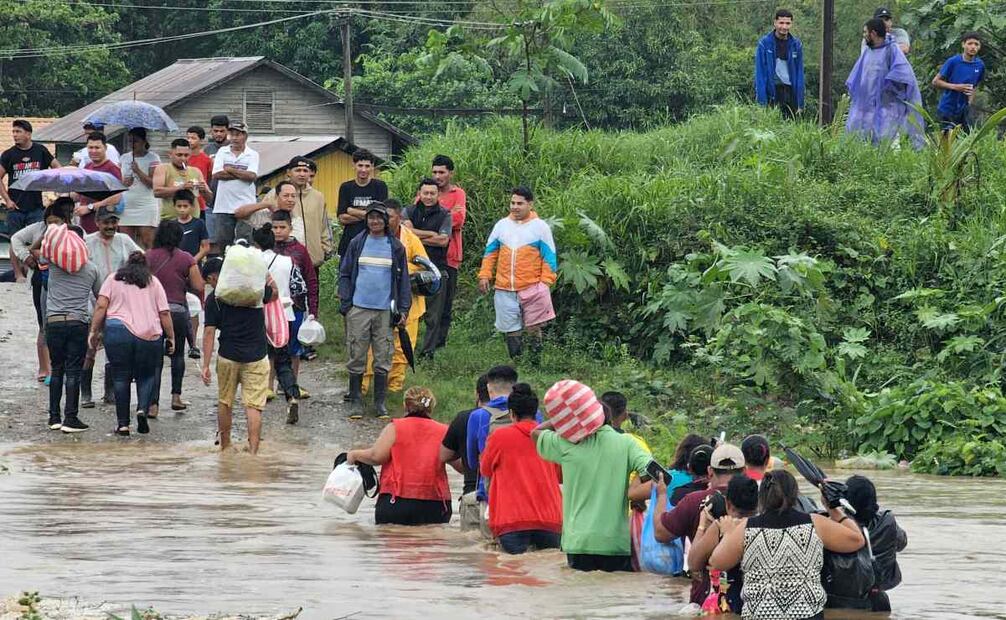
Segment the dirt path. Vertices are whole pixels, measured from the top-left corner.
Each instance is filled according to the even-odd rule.
[[[155,443],[213,440],[216,427],[216,381],[205,387],[199,376],[199,361],[186,358],[187,368],[182,398],[189,403],[188,411],[177,413],[170,410],[170,369],[166,366],[163,373],[160,416],[151,422],[151,433],[143,437],[135,433],[127,439],[112,434],[115,422],[114,406],[98,403],[95,408],[81,410],[81,419],[92,427],[87,432],[71,435],[49,430],[47,424],[48,388],[35,379],[37,364],[35,352],[36,326],[30,288],[27,284],[5,284],[0,284],[0,355],[4,368],[0,378],[0,442],[90,442],[123,441]],[[349,421],[342,401],[345,385],[330,362],[315,361],[302,363],[300,383],[312,396],[301,404],[299,425],[285,425],[285,404],[280,397],[268,405],[264,417],[264,442],[271,438],[288,443],[345,445],[371,439],[384,424],[375,420]],[[233,436],[235,445],[242,445],[246,436],[243,413],[235,416]],[[96,400],[100,401],[103,370],[103,353],[99,353],[93,381]]]

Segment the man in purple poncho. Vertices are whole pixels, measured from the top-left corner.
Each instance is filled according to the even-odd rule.
[[[886,26],[881,19],[874,18],[867,22],[863,33],[868,47],[861,55],[845,83],[852,99],[845,131],[852,133],[860,133],[876,144],[885,139],[896,140],[901,133],[908,135],[916,148],[921,148],[923,141],[923,124],[921,116],[910,104],[921,106],[921,94],[912,68],[905,56],[894,41],[886,39]]]

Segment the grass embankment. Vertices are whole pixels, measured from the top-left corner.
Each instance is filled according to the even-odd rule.
[[[520,365],[521,374],[541,393],[556,379],[574,376],[600,391],[618,389],[629,395],[631,407],[654,421],[657,449],[666,455],[675,437],[687,429],[709,435],[725,429],[732,438],[755,430],[826,456],[868,448],[911,459],[924,471],[995,474],[1006,451],[1006,402],[999,385],[1006,332],[1000,309],[1006,284],[1006,217],[1003,212],[1006,168],[1001,145],[989,138],[977,146],[981,182],[969,178],[978,166],[965,167],[960,204],[948,207],[934,197],[931,153],[872,146],[832,128],[821,129],[807,123],[783,123],[771,110],[726,108],[690,122],[641,134],[536,130],[529,153],[522,151],[516,125],[508,120],[481,130],[451,131],[412,150],[389,177],[393,196],[412,196],[434,153],[449,153],[458,165],[457,181],[468,193],[468,218],[456,321],[448,349],[408,378],[408,384],[427,384],[438,394],[443,419],[471,404],[474,379],[492,365],[507,361],[503,343],[493,331],[490,299],[475,294],[475,274],[485,238],[495,221],[505,215],[509,186],[526,183],[536,189],[538,213],[552,224],[559,250],[560,277],[554,292],[558,316],[539,366]],[[336,334],[335,303],[325,303],[326,320]],[[331,273],[325,288],[335,294]]]

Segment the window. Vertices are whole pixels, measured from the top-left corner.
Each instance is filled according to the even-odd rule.
[[[249,132],[272,132],[274,128],[274,92],[261,90],[245,90],[244,95],[244,116]]]

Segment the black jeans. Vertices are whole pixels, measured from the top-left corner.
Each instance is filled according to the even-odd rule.
[[[432,356],[440,340],[442,315],[444,311],[446,298],[446,288],[442,286],[436,295],[426,297],[426,312],[424,316],[425,332],[421,347],[419,351],[419,355]]]
[[[275,348],[270,345],[268,348],[268,355],[273,364],[276,376],[282,391],[288,401],[293,398],[300,399],[300,394],[299,387],[293,372],[291,356],[288,345],[280,348]]]
[[[49,322],[45,329],[45,341],[50,354],[51,374],[49,389],[49,416],[51,421],[61,420],[61,405],[62,393],[65,386],[66,400],[63,421],[77,419],[78,413],[81,372],[87,350],[88,324],[80,321]]]
[[[453,305],[456,293],[458,278],[458,269],[447,266],[444,276],[445,296],[440,325],[439,339],[437,343],[437,348],[445,346],[452,319]]]
[[[557,533],[543,530],[526,530],[522,531],[511,532],[498,536],[498,540],[501,547],[507,554],[523,554],[532,546],[539,550],[560,547],[561,536]]]
[[[177,312],[173,311],[170,313],[175,337],[175,347],[173,352],[170,356],[171,390],[171,395],[181,395],[184,376],[186,368],[185,355],[184,357],[185,348],[182,336],[188,330],[189,322],[188,312]],[[159,405],[159,399],[163,366],[163,353],[158,362],[158,367],[156,371],[156,381],[153,391],[151,404]]]
[[[610,556],[591,554],[567,554],[567,562],[569,567],[575,570],[586,571],[623,572],[632,572],[631,556]]]
[[[787,119],[791,119],[795,117],[797,111],[797,107],[794,92],[791,86],[779,83],[775,85],[776,98],[775,99],[775,105],[781,109],[783,117]]]

